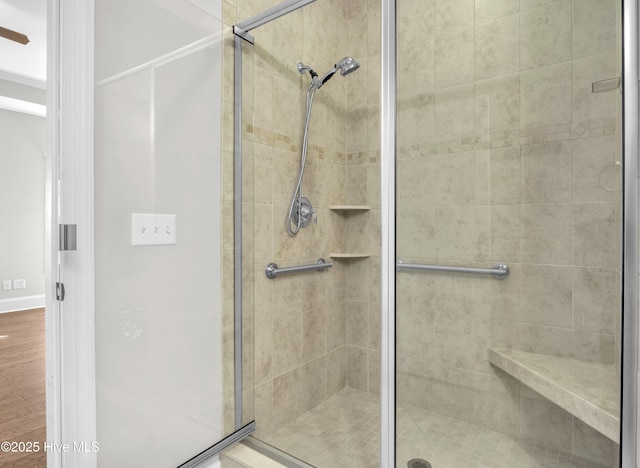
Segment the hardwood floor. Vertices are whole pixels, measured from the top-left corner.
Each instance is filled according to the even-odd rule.
[[[41,468],[46,466],[46,454],[43,447],[46,436],[45,371],[45,329],[44,308],[0,314],[0,442],[39,442],[41,448],[36,453],[7,453],[0,450],[0,467]]]

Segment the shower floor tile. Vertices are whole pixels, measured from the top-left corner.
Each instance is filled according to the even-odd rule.
[[[399,407],[397,417],[397,468],[407,467],[407,461],[414,458],[421,458],[430,462],[433,468],[469,468],[473,467],[502,468],[609,468],[594,463],[572,458],[557,451],[519,441],[509,436],[449,417],[413,407]],[[379,457],[380,436],[379,431],[379,400],[377,396],[346,388],[268,437],[264,441],[319,468],[374,468],[380,466]]]

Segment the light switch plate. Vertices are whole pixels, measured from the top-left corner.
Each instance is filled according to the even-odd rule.
[[[176,244],[176,214],[156,214],[134,213],[132,215],[132,246],[159,245],[172,245]]]

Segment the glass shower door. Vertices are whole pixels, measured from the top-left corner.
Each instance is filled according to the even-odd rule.
[[[234,357],[233,198],[232,188],[233,134],[233,83],[223,79],[222,12],[201,2],[111,1],[96,1],[95,171],[96,360],[98,467],[180,466],[238,429],[234,420],[235,391]],[[253,420],[252,405],[245,405],[247,419]],[[250,287],[245,298],[247,310],[251,307]],[[252,347],[246,347],[247,361],[252,362]],[[233,73],[233,66],[223,71]]]
[[[412,460],[425,460],[433,466],[587,466],[610,467],[618,466],[621,296],[621,105],[617,79],[620,75],[620,6],[614,1],[449,2],[397,0],[397,39],[396,255],[396,446],[397,466],[405,466]]]

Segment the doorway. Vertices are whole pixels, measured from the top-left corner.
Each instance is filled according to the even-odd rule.
[[[0,365],[4,381],[0,387],[0,412],[2,441],[11,444],[0,451],[0,464],[21,467],[46,467],[44,444],[46,437],[45,334],[45,277],[44,268],[45,250],[46,94],[46,1],[22,2],[6,0],[0,3],[1,26],[10,31],[0,37],[0,53],[3,57],[0,72],[0,196],[3,201],[1,210],[3,221],[0,231]]]

